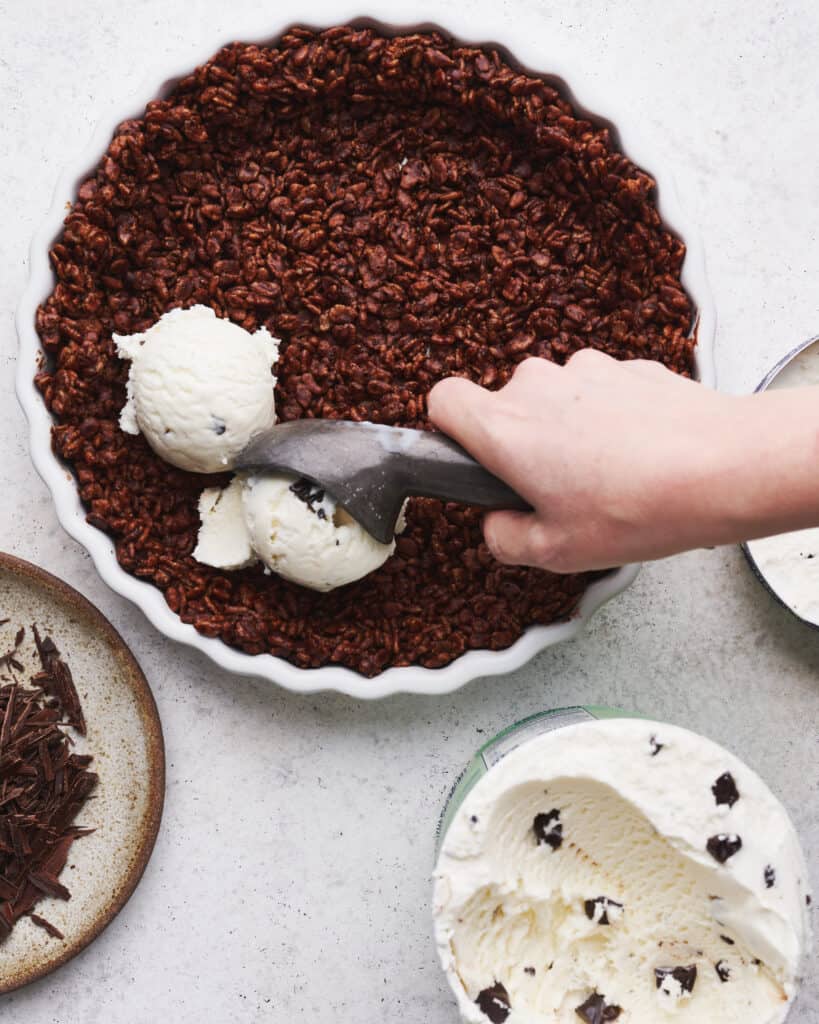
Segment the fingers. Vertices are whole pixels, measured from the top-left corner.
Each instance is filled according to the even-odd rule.
[[[538,415],[548,399],[555,375],[566,372],[559,367],[542,359],[530,358],[518,365],[511,380],[499,391],[489,391],[463,378],[449,378],[435,385],[428,395],[428,410],[430,419],[437,427],[457,441],[485,467],[525,495],[532,478],[532,444],[540,435],[537,424]]]
[[[566,363],[566,368],[589,378],[610,378],[613,372],[625,371],[649,379],[655,380],[659,377],[666,377],[673,373],[658,361],[649,359],[628,359],[618,360],[598,350],[586,347],[575,352]]]
[[[559,571],[559,547],[556,536],[551,529],[531,513],[512,511],[489,512],[484,518],[483,529],[485,541],[493,556],[500,562],[511,565],[524,565]]]
[[[491,392],[466,379],[452,377],[437,383],[429,393],[427,403],[429,417],[435,426],[473,452],[485,442],[487,435],[487,424],[491,414]]]
[[[506,397],[513,393],[539,392],[562,370],[555,364],[540,358],[529,358],[517,365],[510,381],[498,391],[489,391],[464,378],[452,377],[439,382],[429,392],[427,401],[428,413],[431,420],[437,427],[457,440],[465,447],[470,448],[470,442],[491,436],[492,432],[490,425],[491,418],[499,414],[498,396]]]
[[[552,364],[540,359],[527,359],[517,367],[512,379],[498,391],[489,391],[465,379],[450,378],[436,384],[428,396],[429,417],[437,427],[457,441],[486,468],[525,494],[525,486],[530,477],[528,465],[532,460],[530,449],[533,437],[537,436],[537,414],[547,399],[549,376],[563,372]]]

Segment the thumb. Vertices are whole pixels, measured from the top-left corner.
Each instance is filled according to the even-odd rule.
[[[562,571],[556,564],[558,553],[557,537],[535,514],[516,511],[492,511],[484,517],[483,528],[485,541],[495,559],[504,564],[530,566],[553,571]]]

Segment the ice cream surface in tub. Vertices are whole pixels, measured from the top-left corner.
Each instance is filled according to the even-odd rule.
[[[785,809],[753,771],[717,744],[681,728],[640,719],[617,718],[573,724],[529,739],[495,764],[468,792],[444,834],[435,873],[434,912],[438,950],[464,1019],[475,1024],[552,1024],[558,1022],[653,1024],[673,1021],[708,1024],[776,1024],[785,1018],[795,993],[801,957],[809,941],[806,867],[796,835]]]

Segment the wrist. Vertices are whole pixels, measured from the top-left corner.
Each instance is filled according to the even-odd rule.
[[[701,438],[706,449],[701,465],[708,478],[703,483],[705,510],[704,524],[707,528],[711,544],[730,543],[819,524],[819,393],[814,389],[799,389],[744,396],[717,396],[712,418],[706,420],[708,436]]]

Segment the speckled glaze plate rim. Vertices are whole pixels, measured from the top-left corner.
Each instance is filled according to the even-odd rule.
[[[90,945],[121,911],[133,894],[142,877],[153,852],[163,813],[165,789],[165,753],[162,727],[154,697],[144,673],[120,634],[102,613],[81,594],[64,581],[36,565],[15,555],[0,551],[0,574],[7,574],[41,591],[56,606],[70,610],[89,621],[101,641],[108,644],[125,669],[130,688],[136,699],[150,756],[148,768],[149,790],[146,802],[147,812],[130,867],[119,883],[119,893],[97,916],[89,920],[79,932],[66,937],[61,946],[55,946],[54,956],[40,966],[28,969],[24,966],[8,981],[0,982],[0,997],[49,975],[75,957]]]
[[[773,586],[758,564],[751,551],[748,542],[739,545],[754,576],[778,605],[782,607],[795,619],[814,631],[819,631],[819,624],[806,619],[787,603]],[[810,347],[819,343],[819,335],[815,335],[788,352],[771,368],[754,390],[754,394],[764,392],[788,365]]]
[[[610,128],[616,145],[657,180],[657,203],[665,224],[687,243],[682,282],[695,304],[696,374],[706,385],[715,386],[713,352],[716,318],[699,231],[683,212],[675,184],[667,173],[656,170],[663,162],[643,137],[637,117],[628,117],[628,102],[617,105],[610,82],[604,92],[585,82],[581,67],[567,67],[561,54],[550,55],[535,33],[527,32],[525,20],[477,19],[464,12],[442,12],[434,4],[381,1],[351,8],[328,0],[306,1],[298,18],[255,17],[251,23],[234,23],[229,35],[214,39],[205,52],[195,46],[177,60],[160,63],[130,100],[117,102],[100,120],[89,144],[61,175],[48,216],[32,242],[29,283],[18,306],[16,322],[20,345],[17,372],[17,395],[29,422],[31,456],[35,467],[51,491],[62,527],[87,550],[106,585],[138,606],[158,631],[205,654],[218,665],[235,674],[263,678],[295,692],[336,691],[357,699],[375,699],[404,692],[429,695],[449,693],[476,678],[504,674],[519,668],[548,646],[575,637],[595,611],[634,582],[640,566],[623,566],[588,587],[571,621],[531,627],[511,646],[503,651],[471,650],[442,668],[392,667],[370,679],[340,665],[303,669],[270,654],[248,655],[215,638],[204,637],[170,611],[159,589],[126,573],[118,564],[112,538],[87,523],[72,473],[53,453],[51,446],[52,419],[32,381],[43,355],[34,325],[37,307],[55,285],[48,254],[79,184],[99,161],[120,121],[142,115],[147,100],[167,94],[177,81],[213,55],[222,46],[237,40],[270,44],[295,25],[317,27],[344,24],[373,27],[386,34],[438,30],[462,44],[495,47],[522,70],[549,68],[550,72],[532,71],[556,86],[585,117]]]

